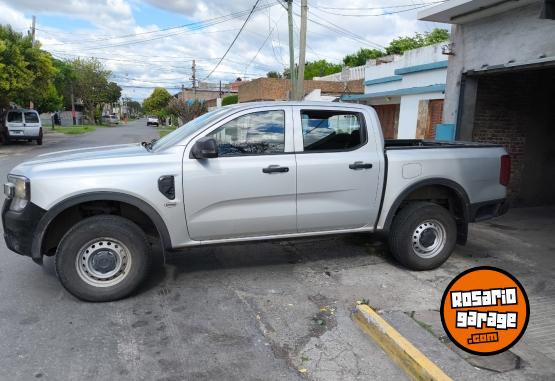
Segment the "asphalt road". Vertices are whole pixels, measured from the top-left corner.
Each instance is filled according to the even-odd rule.
[[[555,208],[517,209],[499,219],[472,226],[468,246],[457,248],[451,258],[436,271],[409,272],[392,261],[384,244],[369,235],[350,235],[289,242],[260,242],[249,244],[196,248],[169,257],[167,263],[156,268],[144,286],[133,296],[119,302],[98,304],[81,302],[65,292],[57,280],[50,260],[42,267],[10,251],[0,241],[0,379],[13,380],[45,379],[50,380],[138,380],[279,380],[298,379],[331,380],[405,379],[404,375],[377,346],[356,328],[349,317],[356,300],[367,299],[369,304],[382,311],[395,311],[420,319],[413,329],[427,335],[439,317],[437,312],[443,291],[454,276],[470,267],[488,265],[504,268],[517,276],[528,292],[533,308],[528,334],[511,350],[520,356],[519,369],[501,373],[486,371],[491,364],[475,363],[463,356],[453,364],[440,364],[448,369],[463,363],[473,371],[459,374],[455,379],[553,379],[555,371],[555,327],[552,317],[555,312],[555,285],[552,280],[555,263],[553,236],[555,232]],[[0,146],[0,178],[4,179],[11,167],[40,153],[65,149],[149,140],[158,134],[142,120],[114,128],[104,128],[83,136],[64,136],[48,134],[42,147],[30,143]],[[444,334],[439,326],[437,336]]]
[[[290,366],[286,352],[274,347],[264,335],[256,312],[232,284],[241,281],[242,273],[255,273],[260,291],[271,287],[263,273],[257,274],[254,265],[275,264],[293,268],[287,261],[288,254],[266,257],[262,252],[253,264],[247,259],[234,263],[224,263],[210,250],[192,251],[191,255],[155,269],[147,283],[135,296],[115,303],[94,304],[81,302],[70,295],[59,285],[53,270],[52,261],[47,260],[42,268],[29,259],[10,252],[2,241],[0,245],[0,370],[0,378],[8,380],[26,380],[34,378],[57,380],[159,379],[166,380],[258,379],[263,380],[298,379],[300,374]],[[40,147],[32,143],[18,143],[0,147],[0,178],[4,179],[10,169],[18,163],[45,152],[111,144],[137,142],[158,136],[157,128],[147,127],[144,119],[125,126],[98,129],[92,133],[80,136],[46,135],[44,145]],[[399,372],[391,365],[393,375]]]

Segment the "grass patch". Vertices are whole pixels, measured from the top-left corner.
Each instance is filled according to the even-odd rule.
[[[72,135],[77,135],[95,131],[97,127],[98,126],[90,125],[83,125],[81,126],[59,127],[57,127],[53,130],[56,132]]]
[[[176,129],[174,128],[164,128],[159,130],[159,134],[160,138],[161,138],[174,131]]]

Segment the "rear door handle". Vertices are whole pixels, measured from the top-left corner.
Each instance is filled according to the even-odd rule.
[[[349,168],[353,170],[366,169],[370,169],[374,166],[370,163],[365,163],[361,161],[359,161],[349,164]]]
[[[282,167],[278,165],[271,165],[267,167],[262,169],[262,172],[265,173],[269,174],[272,173],[285,173],[289,171],[289,168],[287,167]]]

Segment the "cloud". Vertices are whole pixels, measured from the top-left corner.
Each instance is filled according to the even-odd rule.
[[[68,0],[61,7],[59,0],[0,0],[0,23],[10,23],[20,30],[30,25],[30,15],[37,14],[40,26],[41,15],[54,15],[87,21],[83,27],[40,27],[37,37],[45,49],[50,51],[57,57],[73,58],[77,56],[98,57],[113,74],[113,79],[123,86],[133,85],[137,88],[124,87],[124,94],[139,100],[147,96],[155,85],[167,87],[171,93],[176,93],[181,85],[191,86],[191,60],[196,59],[198,78],[202,80],[212,70],[235,36],[253,5],[255,0],[179,0],[175,1],[157,0]],[[309,8],[307,60],[325,59],[339,63],[345,55],[364,47],[385,46],[395,37],[429,30],[440,25],[416,21],[416,11],[380,16],[350,17],[337,14],[383,14],[384,9],[371,9],[351,11],[331,8],[374,8],[385,5],[391,6],[391,2],[384,0],[375,1],[357,0],[340,3],[330,0],[310,0]],[[263,8],[254,14],[228,55],[209,80],[213,82],[234,80],[237,76],[251,78],[265,75],[269,70],[281,71],[289,65],[287,13],[275,0],[261,0],[259,6]],[[244,10],[240,17],[199,29],[197,25],[186,28],[165,29],[168,24],[156,25],[150,20],[161,20],[178,14],[193,22],[211,19]],[[139,13],[143,8],[158,13],[147,22],[137,22]],[[299,19],[295,15],[295,56],[298,57],[298,35]],[[299,2],[295,0],[295,14],[300,12]],[[410,9],[411,8],[388,8],[387,11]],[[409,0],[399,0],[399,4],[411,4]],[[263,7],[273,3],[271,8]]]

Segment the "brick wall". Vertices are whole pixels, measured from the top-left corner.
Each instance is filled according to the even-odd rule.
[[[525,128],[526,124],[521,122],[521,114],[527,105],[529,95],[520,90],[521,84],[519,79],[514,77],[510,78],[504,75],[499,76],[485,77],[479,79],[473,134],[473,140],[479,142],[494,143],[503,145],[511,156],[512,162],[511,180],[509,187],[509,197],[513,199],[518,195],[520,188],[524,150],[526,139]]]
[[[511,181],[509,185],[509,197],[515,205],[531,206],[555,203],[555,167],[552,162],[555,157],[555,130],[554,126],[555,110],[553,103],[555,96],[555,69],[545,69],[543,70],[532,70],[479,77],[474,119],[473,136],[474,141],[495,143],[503,145],[511,156],[512,160]]]
[[[285,79],[267,78],[259,78],[251,81],[242,83],[239,89],[239,102],[264,101],[272,101],[287,100],[290,89],[290,80]],[[342,82],[326,81],[304,80],[305,94],[317,89],[321,89],[323,95],[341,95],[345,89],[345,84]],[[353,93],[362,94],[364,90],[362,80],[347,81],[347,86],[348,92]]]

